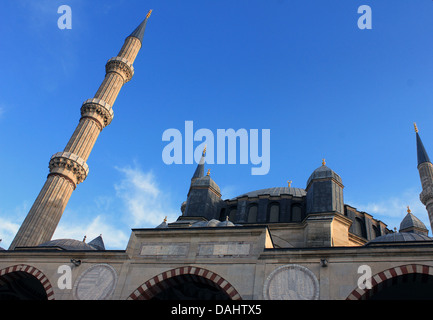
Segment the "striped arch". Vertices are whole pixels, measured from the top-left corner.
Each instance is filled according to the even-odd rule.
[[[224,292],[233,300],[242,300],[241,296],[233,286],[225,279],[215,273],[205,269],[191,266],[187,266],[169,270],[158,275],[148,280],[134,291],[128,298],[128,300],[148,300],[164,290],[174,285],[192,281],[194,282],[198,282],[212,286]]]
[[[350,293],[346,300],[367,300],[377,292],[378,292],[383,288],[391,284],[400,276],[412,274],[416,274],[421,276],[421,281],[424,282],[428,280],[428,276],[433,276],[433,268],[432,266],[413,264],[408,264],[388,269],[379,273],[375,275],[371,278],[371,289],[363,289],[357,288]]]
[[[43,286],[47,296],[47,300],[55,300],[54,295],[53,287],[48,279],[41,271],[34,267],[28,265],[20,264],[21,265],[16,265],[5,268],[0,271],[0,286],[8,283],[18,279],[26,278],[32,276],[36,278]]]

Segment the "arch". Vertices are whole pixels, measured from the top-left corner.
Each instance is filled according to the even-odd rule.
[[[280,218],[280,204],[277,202],[273,202],[269,204],[268,209],[268,217],[267,221],[272,223],[273,222],[279,222]]]
[[[222,208],[220,211],[219,220],[221,221],[225,221],[226,217],[226,208]]]
[[[367,239],[367,237],[365,225],[364,221],[361,218],[357,217],[354,220],[352,225],[349,230],[350,231],[356,235],[360,236],[366,239]]]
[[[34,267],[28,265],[20,264],[5,268],[0,271],[0,286],[7,285],[12,283],[17,280],[27,279],[28,278],[33,278],[37,280],[41,285],[46,294],[47,300],[55,300],[54,295],[53,287],[48,279],[41,271]]]
[[[294,222],[301,222],[302,220],[302,207],[300,203],[293,203],[291,207],[291,221]]]
[[[237,209],[237,207],[235,206],[229,208],[229,212],[228,217],[229,215],[229,220],[233,222],[236,221]],[[225,219],[225,218],[224,216],[224,220],[221,221],[224,221]]]
[[[171,286],[181,283],[193,281],[212,286],[220,290],[229,296],[231,300],[242,300],[241,296],[233,286],[226,280],[217,274],[211,271],[202,268],[190,266],[185,266],[166,271],[150,279],[137,288],[128,298],[128,300],[149,300],[158,294]]]
[[[250,223],[255,223],[257,222],[258,212],[258,205],[254,203],[255,204],[251,204],[248,208],[247,222]]]
[[[371,289],[364,288],[366,289],[357,288],[352,291],[346,299],[347,300],[368,300],[375,294],[381,290],[385,288],[394,284],[397,280],[399,278],[410,275],[420,275],[421,282],[426,282],[433,274],[433,267],[431,266],[415,264],[408,264],[388,269],[379,273],[378,273],[371,278]]]

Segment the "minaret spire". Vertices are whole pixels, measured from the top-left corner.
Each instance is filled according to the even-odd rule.
[[[202,155],[199,163],[197,167],[191,180],[193,181],[198,178],[204,177],[204,167],[206,152],[206,147],[205,147],[202,153]]]
[[[418,132],[418,129],[414,123],[416,135],[416,137],[418,167],[422,188],[422,192],[420,194],[420,198],[421,202],[425,205],[428,213],[431,227],[433,231],[433,164],[431,163]]]
[[[143,38],[147,23],[148,20],[152,12],[152,10],[149,10],[149,11],[146,16],[146,17],[140,25],[131,33],[130,37],[134,37],[140,40],[141,44],[143,42]]]
[[[431,162],[427,153],[422,142],[418,132],[418,129],[415,123],[414,123],[416,135],[417,149],[417,155],[418,165],[425,162]]]
[[[106,65],[106,74],[104,80],[93,98],[85,101],[81,108],[81,117],[78,125],[64,150],[53,155],[49,163],[50,172],[44,185],[13,241],[10,248],[36,246],[51,239],[72,193],[80,183],[85,180],[89,172],[89,168],[86,162],[101,131],[110,124],[113,118],[113,105],[123,85],[130,81],[134,74],[133,63],[142,45],[144,30],[151,12],[150,11],[143,22],[126,40],[121,50],[117,56],[109,60]]]

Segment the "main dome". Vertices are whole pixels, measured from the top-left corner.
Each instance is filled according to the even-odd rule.
[[[238,196],[234,198],[233,199],[233,200],[238,198],[247,197],[251,198],[256,197],[260,195],[279,196],[284,195],[290,195],[298,197],[302,197],[307,195],[305,190],[300,188],[284,187],[275,187],[273,188],[269,188],[252,191]]]

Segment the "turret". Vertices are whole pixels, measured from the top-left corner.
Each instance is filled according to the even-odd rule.
[[[336,212],[344,214],[343,189],[344,188],[341,177],[327,166],[324,159],[322,161],[322,166],[316,169],[311,175],[308,180],[306,189],[307,193],[307,215],[310,214],[330,212]]]
[[[182,216],[195,217],[203,217],[208,220],[215,219],[219,219],[218,214],[222,200],[219,186],[214,181],[210,176],[210,170],[208,170],[206,175],[204,175],[204,167],[206,151],[206,147],[202,154],[202,156],[191,180],[190,188],[188,194],[185,209]]]

